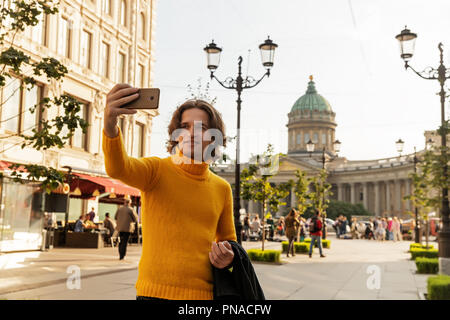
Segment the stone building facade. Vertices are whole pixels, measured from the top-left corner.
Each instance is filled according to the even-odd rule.
[[[5,86],[1,88],[0,129],[0,170],[4,176],[0,181],[1,206],[0,213],[0,251],[37,249],[42,239],[41,233],[44,223],[41,211],[37,212],[34,203],[37,187],[12,183],[7,177],[10,172],[7,163],[38,164],[64,171],[66,166],[71,167],[73,173],[83,174],[86,180],[109,181],[105,171],[102,145],[103,114],[106,104],[106,95],[116,83],[127,83],[135,87],[152,87],[154,51],[155,0],[60,0],[57,14],[41,16],[37,25],[15,34],[13,45],[31,57],[32,62],[40,61],[44,57],[52,57],[61,62],[69,71],[61,81],[48,80],[44,77],[34,76],[38,84],[32,90],[20,89],[21,79],[9,70],[4,70],[15,77],[11,80],[7,78]],[[85,134],[78,128],[67,145],[62,149],[54,148],[38,151],[32,148],[20,148],[23,140],[16,135],[37,127],[40,119],[51,119],[62,114],[62,108],[55,107],[32,114],[28,109],[45,97],[53,98],[62,94],[68,94],[83,104],[79,115],[90,124]],[[150,156],[150,142],[153,118],[159,114],[157,110],[141,110],[135,114],[120,118],[119,123],[123,133],[127,153],[135,157]],[[69,203],[69,221],[77,219],[80,213],[87,213],[93,206],[97,214],[96,221],[102,220],[106,212],[114,213],[117,207],[114,190],[110,185],[111,196],[100,199],[97,191],[79,195],[71,189]],[[12,35],[6,38],[1,51],[10,47]],[[2,3],[10,7],[14,5],[12,0],[7,0]],[[58,214],[54,219],[64,221],[64,214]],[[139,203],[139,196],[134,194],[133,203]],[[12,21],[4,21],[6,27]]]

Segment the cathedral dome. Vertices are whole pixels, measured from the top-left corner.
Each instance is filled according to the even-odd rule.
[[[310,82],[308,83],[308,87],[306,93],[297,100],[292,107],[291,112],[299,110],[302,112],[307,111],[313,111],[328,112],[332,113],[331,105],[329,103],[324,97],[317,93],[317,91],[315,87],[315,83],[313,82],[313,78],[314,77],[310,76]]]

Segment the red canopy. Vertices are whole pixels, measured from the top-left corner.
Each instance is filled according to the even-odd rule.
[[[111,178],[96,176],[91,176],[86,174],[78,173],[72,173],[75,175],[81,178],[81,179],[88,180],[92,182],[100,185],[104,187],[106,192],[108,192],[123,195],[127,195],[139,197],[140,195],[140,190],[127,185],[117,180]]]

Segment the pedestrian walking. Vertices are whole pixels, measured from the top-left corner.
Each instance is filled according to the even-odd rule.
[[[305,218],[302,217],[298,220],[300,220],[300,227],[299,225],[300,231],[300,242],[304,242],[305,236],[306,238],[306,222]]]
[[[297,234],[298,228],[300,224],[299,220],[297,218],[297,213],[294,208],[291,208],[291,209],[285,220],[286,231],[286,235],[288,239],[288,247],[287,256],[288,258],[290,253],[293,256],[295,256],[294,243],[295,238]]]
[[[244,218],[244,241],[247,241],[249,239],[250,227],[250,218],[248,212]]]
[[[335,229],[337,239],[338,238],[340,238],[341,227],[342,223],[341,217],[343,216],[339,215],[336,219],[333,225],[334,230]]]
[[[133,233],[136,227],[136,223],[138,222],[138,217],[136,213],[130,206],[130,200],[125,198],[124,202],[124,206],[121,207],[116,211],[115,218],[117,225],[117,230],[119,233],[120,242],[118,247],[119,253],[119,259],[123,260],[126,255],[127,246],[130,235]]]
[[[383,241],[388,240],[388,224],[386,218],[383,217],[381,220],[381,227],[383,230]]]
[[[285,219],[284,217],[280,217],[277,223],[277,233],[281,238],[285,233]]]
[[[399,219],[396,217],[394,217],[392,223],[393,241],[402,241],[401,226]]]
[[[342,216],[340,227],[341,227],[340,231],[340,235],[344,235],[344,239],[347,232],[347,228],[348,224],[347,218],[346,216]]]
[[[311,259],[312,255],[314,246],[317,241],[318,245],[319,251],[320,253],[320,257],[325,257],[325,255],[323,255],[322,248],[322,243],[321,239],[322,233],[322,224],[320,216],[320,213],[317,209],[315,216],[311,219],[310,226],[311,244],[310,242],[309,256]]]
[[[107,95],[104,116],[103,145],[105,168],[108,175],[140,190],[143,204],[141,213],[143,244],[136,285],[137,299],[154,298],[173,300],[187,299],[200,300],[212,300],[214,295],[213,290],[213,268],[230,269],[235,256],[232,246],[228,241],[237,241],[233,212],[233,196],[231,186],[227,181],[209,170],[209,166],[213,161],[220,159],[219,148],[210,148],[215,145],[226,147],[225,126],[220,113],[208,102],[196,99],[187,100],[175,109],[168,126],[167,150],[170,155],[164,158],[155,156],[136,158],[127,155],[120,127],[117,125],[119,116],[124,115],[136,114],[137,110],[121,107],[139,97],[139,88],[134,88],[124,82],[114,86]]]
[[[116,228],[116,224],[110,217],[109,211],[105,213],[105,218],[103,222],[103,227],[108,230],[108,239],[110,239],[112,235],[113,235]]]
[[[386,231],[384,227],[383,220],[380,218],[379,217],[376,221],[376,223],[377,227],[375,231],[376,239],[379,241],[384,241],[385,239],[385,235]]]
[[[359,239],[359,232],[358,228],[357,221],[356,217],[352,217],[351,222],[351,231],[352,239]]]

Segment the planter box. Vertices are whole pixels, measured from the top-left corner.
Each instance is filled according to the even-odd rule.
[[[101,233],[79,232],[67,232],[66,247],[79,248],[104,248],[104,242]]]

